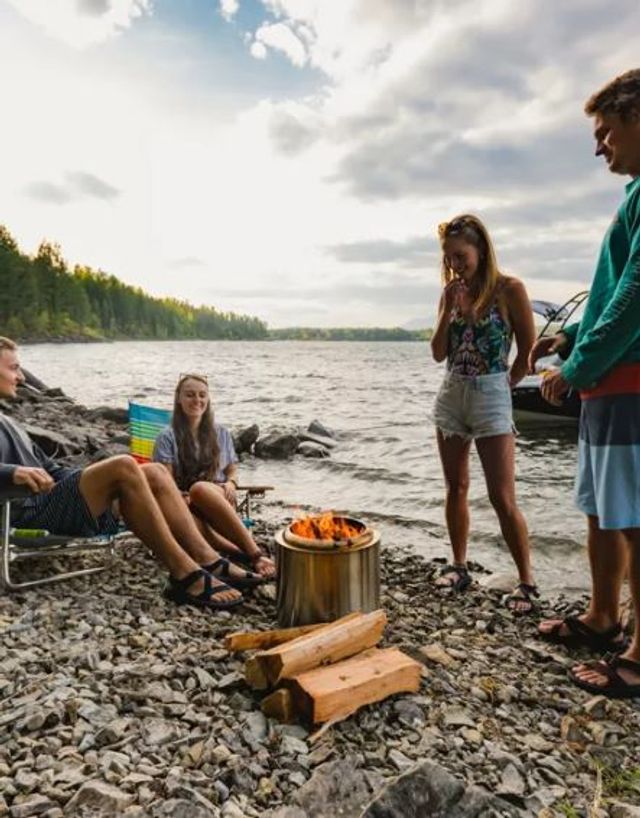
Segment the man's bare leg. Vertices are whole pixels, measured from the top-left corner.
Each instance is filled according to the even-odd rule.
[[[629,552],[629,587],[634,610],[635,625],[633,637],[630,646],[619,656],[640,664],[640,529],[634,528],[621,532]],[[582,680],[605,688],[608,683],[607,677],[598,672],[597,668],[590,668],[583,664],[573,667],[573,673]],[[640,670],[635,672],[626,668],[618,668],[617,672],[623,680],[630,684],[640,684]]]
[[[598,518],[594,516],[588,516],[588,548],[592,585],[592,595],[587,611],[578,618],[596,632],[604,632],[620,621],[620,595],[628,563],[628,549],[622,532],[600,529]],[[539,629],[542,634],[549,633],[559,621],[558,619],[541,621]],[[564,636],[568,635],[568,627],[562,626],[559,635]]]
[[[79,489],[93,516],[97,517],[110,507],[114,500],[118,501],[122,515],[126,523],[145,545],[150,548],[174,578],[181,579],[199,568],[199,564],[182,548],[172,533],[141,469],[133,459],[125,455],[95,463],[83,470],[80,480]],[[233,589],[215,596],[221,602],[230,602],[241,595]],[[204,589],[204,580],[200,579],[188,590],[195,595]],[[221,584],[214,579],[212,584]]]
[[[218,560],[221,556],[210,544],[199,529],[174,480],[165,467],[158,462],[142,465],[141,470],[151,490],[174,537],[199,565],[208,565]],[[245,576],[245,570],[231,564],[229,568],[230,576],[240,578]]]

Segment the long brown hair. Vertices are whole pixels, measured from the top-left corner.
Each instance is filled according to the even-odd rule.
[[[209,397],[206,408],[201,418],[194,438],[187,418],[180,404],[180,392],[186,380],[196,380],[208,387],[208,382],[205,376],[189,374],[180,377],[175,390],[172,426],[176,440],[178,456],[175,466],[175,477],[177,485],[181,490],[186,491],[198,480],[214,481],[218,470],[220,451]]]
[[[469,214],[462,214],[447,222],[441,223],[438,227],[438,234],[442,247],[447,238],[459,237],[476,248],[479,256],[478,269],[476,275],[479,281],[479,290],[473,304],[476,314],[481,314],[489,305],[492,299],[501,274],[498,267],[495,251],[488,232],[486,228],[477,216]],[[448,284],[454,277],[453,271],[447,263],[443,252],[442,263],[442,280],[444,285]]]

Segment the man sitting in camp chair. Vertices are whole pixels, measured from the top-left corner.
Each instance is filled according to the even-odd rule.
[[[165,595],[177,603],[215,609],[234,607],[243,600],[239,589],[250,587],[262,581],[258,575],[230,564],[217,553],[200,533],[173,480],[161,464],[138,465],[129,455],[113,457],[81,469],[64,468],[47,457],[29,438],[18,424],[0,413],[0,488],[25,485],[33,495],[13,504],[12,523],[25,528],[43,528],[60,535],[89,536],[113,532],[119,524],[113,510],[115,503],[126,524],[153,552],[170,573]],[[0,336],[0,398],[16,398],[18,385],[25,380],[20,368],[16,343]]]

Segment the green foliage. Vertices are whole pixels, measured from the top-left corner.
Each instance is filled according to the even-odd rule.
[[[624,769],[611,767],[605,765],[599,764],[602,777],[602,788],[603,796],[607,798],[632,799],[635,801],[640,798],[640,767]]]
[[[315,328],[293,327],[294,328],[274,329],[269,331],[269,338],[273,340],[354,341],[406,341],[427,340],[430,334],[428,330],[412,331],[396,328]]]
[[[581,813],[568,801],[564,800],[564,801],[558,803],[556,807],[560,815],[564,816],[564,818],[581,818]]]
[[[266,324],[256,318],[218,310],[213,307],[196,307],[178,299],[150,297],[139,288],[126,285],[114,276],[80,265],[69,271],[58,245],[43,241],[33,259],[22,254],[6,227],[0,225],[0,334],[20,340],[30,339],[81,338],[195,339],[260,339],[268,337]]]

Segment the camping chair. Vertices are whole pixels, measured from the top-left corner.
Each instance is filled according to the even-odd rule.
[[[0,491],[0,586],[10,591],[20,590],[84,575],[94,574],[105,570],[112,564],[115,554],[114,547],[116,536],[85,538],[58,536],[43,530],[13,529],[10,522],[11,501],[29,496],[29,491],[26,487],[14,486]],[[107,551],[105,559],[100,565],[52,574],[41,578],[18,582],[11,577],[11,565],[18,560],[33,559],[40,560],[44,557],[65,557],[84,552]]]
[[[152,458],[155,441],[160,432],[171,422],[171,414],[170,410],[129,402],[130,451],[135,460],[140,463],[149,463]],[[264,498],[267,491],[272,490],[273,486],[251,485],[237,485],[237,491],[245,495],[238,501],[237,510],[247,528],[253,525],[251,515],[251,500],[257,498]]]

